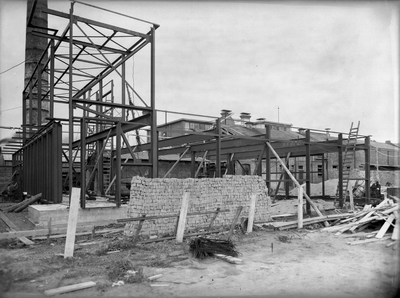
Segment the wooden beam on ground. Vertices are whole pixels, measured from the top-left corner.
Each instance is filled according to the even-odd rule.
[[[68,221],[67,232],[66,242],[65,245],[64,258],[73,257],[74,248],[75,240],[76,229],[78,218],[78,211],[80,204],[80,188],[72,188],[70,201]]]
[[[277,160],[281,163],[282,166],[285,170],[296,186],[300,188],[301,187],[297,180],[295,178],[280,158],[269,142],[266,142],[266,143],[275,156]],[[304,195],[304,196],[309,203],[313,208],[319,216],[323,216],[323,215],[314,203],[305,192]],[[329,226],[329,224],[326,220],[324,223],[325,226]]]
[[[180,212],[179,217],[179,221],[176,236],[176,241],[178,242],[182,242],[186,223],[187,212],[189,203],[189,193],[185,192],[182,197],[182,203]]]
[[[57,288],[44,291],[44,294],[47,296],[52,296],[56,295],[70,292],[84,289],[96,286],[96,283],[92,281],[88,281],[90,282],[87,282],[71,285]]]
[[[14,232],[18,230],[18,227],[10,220],[6,216],[1,210],[0,213],[0,217],[9,228],[10,228],[11,232]],[[27,245],[31,245],[35,243],[34,242],[28,239],[24,236],[19,236],[21,237],[16,237],[25,244]]]
[[[32,197],[27,200],[24,200],[21,205],[20,205],[12,211],[16,212],[16,213],[21,211],[27,207],[31,204],[32,204],[37,201],[42,197],[42,193],[40,193]]]
[[[248,218],[247,231],[249,233],[253,231],[253,225],[255,212],[255,208],[257,196],[256,194],[252,194],[251,196],[250,203],[249,214]]]
[[[243,208],[243,206],[239,206],[237,209],[236,213],[232,221],[230,229],[227,237],[228,239],[228,241],[231,237],[235,226],[237,221],[238,221],[238,219]]]

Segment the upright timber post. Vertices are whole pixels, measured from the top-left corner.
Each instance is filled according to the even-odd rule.
[[[196,170],[196,153],[197,152],[193,151],[191,153],[191,178],[195,178]]]
[[[337,189],[339,196],[339,207],[342,208],[343,208],[343,161],[342,157],[343,153],[343,147],[342,149],[343,143],[343,135],[339,133],[338,138],[338,184],[338,191]]]
[[[270,189],[271,184],[270,182],[271,178],[270,161],[270,149],[268,148],[266,148],[266,170],[265,168],[266,174],[266,185],[268,189],[269,191]],[[271,139],[271,128],[269,125],[265,125],[266,131],[266,136],[267,142],[271,142],[270,137]]]
[[[365,155],[365,163],[364,161],[365,167],[365,204],[370,204],[370,138],[369,136],[365,138],[365,145],[366,149],[364,149]]]
[[[158,139],[157,122],[157,118],[155,106],[155,30],[154,25],[151,29],[151,106],[152,110],[151,121],[151,152],[150,161],[152,164],[151,178],[158,178]],[[117,169],[121,169],[118,166]]]
[[[218,136],[216,136],[216,160],[215,175],[217,178],[221,177],[221,128],[220,119],[217,119],[216,122],[216,128]]]
[[[310,135],[310,131],[308,128],[306,131],[306,145],[305,143],[306,149],[306,193],[310,198],[311,194],[311,168],[311,163],[310,148],[311,144],[310,143],[311,139]],[[306,205],[306,210],[307,214],[311,215],[311,211],[310,204],[307,200]]]

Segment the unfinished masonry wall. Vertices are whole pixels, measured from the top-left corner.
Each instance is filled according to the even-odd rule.
[[[218,207],[222,210],[229,209],[229,212],[219,214],[214,222],[213,226],[230,225],[238,206],[244,206],[240,217],[248,217],[250,198],[251,194],[256,194],[257,196],[255,215],[255,221],[270,221],[270,199],[268,196],[268,190],[263,179],[258,176],[232,176],[222,178],[188,179],[181,179],[171,178],[167,179],[161,178],[150,179],[137,176],[132,178],[131,185],[130,200],[128,208],[128,217],[138,217],[144,214],[147,216],[179,214],[181,206],[182,198],[184,192],[189,192],[189,202],[188,213],[192,213],[204,211],[215,211]],[[141,232],[142,235],[154,235],[163,236],[169,234],[174,235],[177,221],[176,217],[172,218],[168,218],[144,221]],[[204,228],[208,226],[213,214],[197,215],[187,217],[186,227],[185,231],[200,228]],[[134,235],[139,222],[129,222],[125,228],[125,235],[130,236]]]

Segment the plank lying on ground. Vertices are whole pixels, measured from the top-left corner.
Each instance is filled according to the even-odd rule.
[[[15,232],[19,229],[18,228],[12,221],[11,222],[8,218],[1,210],[0,213],[0,217],[9,228],[10,228],[11,232]],[[22,236],[16,237],[25,244],[27,245],[31,245],[35,243],[34,242],[28,239],[24,236]]]
[[[347,214],[335,214],[333,215],[329,215],[303,219],[303,224],[310,223],[308,222],[316,223],[325,221],[330,220],[335,220],[349,215]],[[297,226],[298,221],[296,220],[292,221],[284,222],[268,222],[264,224],[268,225],[269,224],[275,227],[276,228],[281,228],[293,226]]]
[[[44,294],[47,296],[51,296],[59,294],[66,293],[70,292],[84,289],[96,286],[96,283],[92,281],[88,282],[86,282],[73,285],[66,286],[48,290],[44,291]]]
[[[390,226],[395,217],[392,213],[382,226],[378,233],[377,232],[376,238],[382,238],[385,234]]]
[[[229,256],[222,254],[215,254],[215,258],[216,257],[230,263],[235,264],[241,264],[244,262],[241,259],[230,256]]]

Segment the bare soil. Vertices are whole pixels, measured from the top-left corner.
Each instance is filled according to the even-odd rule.
[[[179,245],[174,240],[133,245],[120,235],[98,236],[94,239],[83,236],[77,239],[77,244],[96,242],[92,245],[77,245],[73,259],[64,259],[60,254],[64,252],[65,239],[59,239],[36,241],[33,247],[20,247],[15,240],[0,240],[0,293],[5,297],[43,297],[46,290],[93,280],[97,283],[95,287],[66,294],[62,297],[128,297],[219,296],[327,297],[395,297],[398,283],[398,245],[386,247],[390,240],[358,245],[350,245],[346,243],[361,238],[349,234],[335,235],[310,228],[299,230],[278,231],[258,230],[246,235],[236,230],[233,240],[244,264],[239,265],[231,264],[219,259],[211,258],[200,260],[193,258],[188,250],[188,242]],[[112,286],[115,276],[115,265],[129,263],[141,271],[141,277],[119,286]],[[159,279],[149,281],[147,277],[162,274]],[[120,252],[107,253],[107,247],[112,250]],[[223,233],[212,237],[224,237]]]

